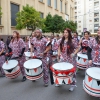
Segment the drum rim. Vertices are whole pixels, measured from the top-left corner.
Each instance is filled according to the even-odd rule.
[[[94,78],[89,75],[88,75],[87,71],[89,68],[86,70],[86,74],[93,79],[100,81],[99,79]],[[90,68],[94,68],[96,67],[92,67]]]
[[[23,67],[26,69],[32,70],[36,68],[29,68]],[[39,67],[35,67],[38,68],[42,66],[42,63]]]
[[[23,65],[23,67],[26,69],[30,69],[28,70],[36,69],[34,68],[26,68],[25,66],[25,62],[27,62],[26,60]],[[36,67],[37,68],[41,67],[43,65],[41,64],[40,66]],[[30,59],[27,61],[31,60],[35,60],[33,59]],[[42,60],[38,59],[36,60],[40,60],[42,63]]]
[[[14,66],[16,67],[10,68],[12,69],[18,67],[18,65]],[[6,69],[2,68],[5,70],[9,70],[11,69]]]
[[[29,56],[25,55],[25,57],[29,57],[27,58],[31,57],[31,55]],[[25,51],[24,54],[26,53]],[[33,55],[34,57],[34,52]],[[30,51],[30,53],[31,53],[31,52]]]
[[[53,66],[51,67],[55,70],[62,71],[66,71],[64,70],[54,69]],[[66,70],[68,71],[72,69],[73,68]],[[61,63],[63,62],[59,62],[57,63]],[[67,63],[66,61],[65,63]],[[55,64],[57,64],[56,62]],[[70,62],[69,64],[71,64]],[[53,63],[53,65],[54,65],[54,64]],[[73,67],[74,69],[74,66]]]
[[[18,65],[18,63],[15,67],[9,69],[5,69],[3,66],[1,67],[5,70],[9,70],[17,67]],[[17,63],[19,62],[17,61],[16,59]],[[5,61],[4,65],[6,63]]]
[[[77,56],[78,57],[88,60],[88,56],[87,58],[85,58],[78,56],[80,54],[85,55],[87,54],[78,53]]]
[[[100,65],[100,63],[97,63],[93,62],[93,64],[98,65]]]

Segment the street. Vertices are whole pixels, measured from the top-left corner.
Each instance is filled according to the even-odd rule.
[[[88,95],[83,89],[82,82],[84,78],[84,71],[80,71],[79,73],[78,71],[77,78],[77,88],[72,92],[71,92],[68,90],[70,86],[68,85],[64,85],[59,87],[55,87],[55,85],[48,84],[50,85],[48,87],[44,87],[44,85],[42,79],[38,80],[35,82],[29,81],[31,80],[26,80],[25,82],[21,82],[22,76],[20,75],[17,79],[11,80],[7,78],[3,77],[4,78],[0,77],[0,100],[99,100],[99,98],[96,98]]]

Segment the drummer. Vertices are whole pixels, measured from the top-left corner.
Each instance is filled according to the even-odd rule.
[[[89,46],[90,48],[92,44],[91,43],[91,39],[93,38],[90,38],[90,33],[91,32],[88,31],[84,32],[84,37],[81,38],[79,42],[80,48],[81,46],[81,51],[83,54],[87,54],[87,50]]]
[[[67,28],[64,30],[64,34],[61,40],[58,51],[58,61],[61,62],[67,62],[73,64],[75,67],[76,65],[77,64],[74,65],[74,60],[76,60],[72,58],[74,57],[76,53],[74,51],[75,48],[76,50],[75,43],[76,42],[72,41],[71,30]],[[71,85],[70,89],[68,90],[73,91],[76,86],[76,79],[74,74],[73,83]],[[58,85],[57,85],[55,86],[60,86]]]
[[[38,29],[34,32],[36,32],[36,38],[34,38],[31,42],[31,54],[34,50],[34,55],[38,58],[42,60],[43,64],[43,69],[44,77],[43,75],[44,85],[47,86],[48,86],[49,79],[48,70],[47,56],[48,55],[46,55],[49,50],[51,49],[51,44],[50,46],[49,44],[47,48],[46,45],[47,41],[46,38],[42,37],[42,30],[40,29]]]
[[[90,37],[90,33],[91,32],[87,31],[85,32],[84,33],[84,37],[81,38],[79,42],[79,46],[77,50],[78,51],[82,50],[81,51],[81,53],[86,54],[88,56],[88,60],[89,60],[88,66],[90,66],[92,62],[91,59],[92,59],[90,55],[92,46],[92,42],[93,38]]]
[[[0,40],[0,66],[1,76],[4,77],[5,76],[4,72],[2,68],[2,66],[5,61],[5,55],[4,57],[5,53],[4,55],[5,47],[5,43],[4,42]]]
[[[26,37],[25,38],[25,52],[29,51],[30,47],[29,44],[30,40],[29,42],[30,37],[28,36]]]
[[[90,56],[90,61],[89,61],[91,65],[93,61],[93,65],[91,66],[96,67],[100,67],[100,28],[99,26],[97,33],[97,37],[92,40],[92,53],[91,51],[92,54]],[[90,51],[89,50],[89,52],[90,52]],[[92,58],[91,59],[91,57],[92,57]]]
[[[25,50],[25,43],[24,42],[20,37],[19,33],[16,31],[14,31],[13,34],[13,38],[10,43],[9,46],[10,49],[9,50],[10,53],[12,50],[12,54],[11,59],[18,58],[17,60],[19,61],[19,64],[21,71],[23,77],[22,82],[26,81],[26,79],[23,65],[25,61],[25,56],[24,58],[23,54]]]
[[[73,40],[74,40],[77,47],[79,46],[79,43],[78,34],[79,33],[75,32],[73,34]]]

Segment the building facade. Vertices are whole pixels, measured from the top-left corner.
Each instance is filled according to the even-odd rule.
[[[92,33],[96,33],[98,28],[100,25],[100,0],[76,0],[75,3],[75,20],[77,23],[77,30],[79,34],[82,34],[82,32],[86,31],[86,30],[91,32]]]
[[[40,16],[43,18],[45,18],[49,12],[50,14],[51,12],[51,15],[59,14],[57,15],[62,16],[63,19],[66,20],[74,20],[74,0],[0,0],[0,5],[2,9],[3,14],[1,19],[0,20],[0,35],[11,35],[14,30],[17,30],[15,29],[16,23],[15,18],[16,20],[16,14],[17,12],[22,10],[22,7],[26,5],[26,4],[30,4],[29,5],[34,7],[36,10],[40,12]],[[21,35],[28,35],[32,32],[31,31],[24,29],[20,31],[19,31]]]

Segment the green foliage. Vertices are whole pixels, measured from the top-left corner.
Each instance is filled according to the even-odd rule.
[[[75,32],[77,28],[77,23],[76,23],[72,21],[66,21],[64,27],[62,28],[66,29],[64,28],[69,28],[73,31],[71,32]]]
[[[52,16],[50,13],[46,16],[46,20],[45,18],[44,23],[43,32],[47,32],[58,33],[62,32],[65,28],[69,28],[73,31],[76,31],[77,27],[77,23],[75,23],[72,21],[64,21],[61,16],[57,15]]]
[[[43,27],[43,22],[41,17],[40,19],[40,13],[36,11],[33,7],[31,7],[28,5],[24,6],[23,5],[23,10],[17,13],[17,17],[16,20],[17,22],[16,29],[19,29],[20,30],[25,28],[30,29],[32,29],[33,32],[37,27],[41,28],[39,27]]]
[[[44,23],[45,27],[43,29],[44,32],[47,32],[58,33],[62,31],[62,27],[64,26],[64,21],[61,16],[55,15],[52,17],[53,16],[49,13],[46,18]]]
[[[2,8],[0,6],[0,16],[1,18],[3,13],[1,12]]]

